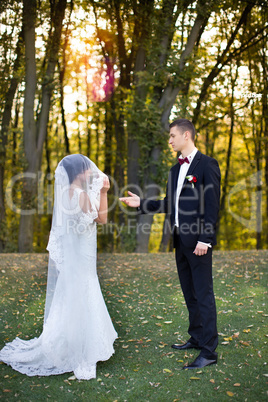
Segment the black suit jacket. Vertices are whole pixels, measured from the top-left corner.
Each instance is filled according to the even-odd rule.
[[[220,181],[221,177],[218,163],[215,159],[205,155],[198,151],[197,152],[189,168],[186,176],[194,175],[197,180],[193,187],[191,183],[185,178],[179,199],[179,233],[183,244],[187,247],[196,247],[197,240],[214,245],[216,244],[216,224],[218,216],[220,199]],[[141,199],[140,209],[141,213],[168,213],[170,217],[171,228],[174,232],[175,218],[175,207],[177,186],[180,164],[178,163],[170,169],[166,192],[166,197],[162,200]]]

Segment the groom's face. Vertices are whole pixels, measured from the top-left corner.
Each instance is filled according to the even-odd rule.
[[[186,138],[188,136],[184,135],[188,132],[186,132],[182,129],[176,126],[175,126],[170,129],[169,143],[172,147],[175,152],[181,152],[185,147],[187,143]]]

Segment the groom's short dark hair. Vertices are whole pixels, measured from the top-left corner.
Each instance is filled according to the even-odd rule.
[[[187,119],[178,119],[174,121],[169,125],[169,128],[175,127],[175,126],[182,129],[184,131],[189,131],[191,134],[192,141],[194,142],[195,138],[195,128],[192,122]]]

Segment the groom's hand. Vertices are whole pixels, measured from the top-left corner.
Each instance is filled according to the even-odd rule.
[[[198,256],[201,256],[207,254],[208,248],[208,246],[199,242],[198,242],[195,249],[193,253]]]
[[[140,206],[140,197],[137,195],[129,191],[128,190],[128,195],[129,193],[130,197],[123,197],[119,198],[120,201],[124,203],[128,206],[134,208],[136,208]]]

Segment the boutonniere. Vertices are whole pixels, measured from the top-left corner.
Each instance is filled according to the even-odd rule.
[[[188,182],[192,184],[192,188],[194,188],[194,183],[198,182],[197,181],[197,177],[193,175],[188,175],[187,177],[186,175],[186,180],[187,178]]]

